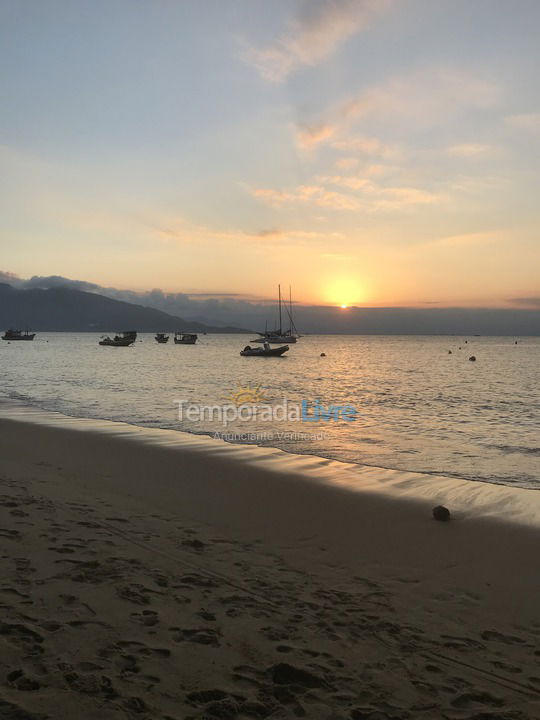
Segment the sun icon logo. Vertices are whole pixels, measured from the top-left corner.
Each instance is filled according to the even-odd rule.
[[[238,407],[244,404],[251,403],[258,403],[263,401],[266,399],[264,393],[261,389],[260,386],[254,387],[238,385],[238,389],[227,396],[224,396],[223,399],[228,400]]]

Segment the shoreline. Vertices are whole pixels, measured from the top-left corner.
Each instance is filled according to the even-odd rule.
[[[230,444],[195,435],[109,422],[77,419],[13,405],[0,404],[0,444],[2,581],[0,595],[3,611],[0,670],[2,701],[31,714],[26,717],[53,716],[61,696],[68,717],[99,718],[299,717],[320,718],[470,718],[513,711],[512,719],[534,717],[540,710],[540,630],[538,552],[540,533],[540,494],[532,490],[368,468],[266,448]],[[454,515],[448,524],[433,521],[431,507],[445,503]]]
[[[121,438],[132,442],[198,456],[208,456],[238,465],[248,465],[261,471],[287,476],[292,480],[308,481],[348,491],[381,494],[391,500],[438,504],[451,504],[463,520],[473,515],[477,518],[526,525],[540,529],[540,492],[535,488],[523,488],[431,472],[418,472],[358,463],[347,462],[309,453],[297,453],[272,446],[232,442],[212,434],[138,425],[123,421],[66,415],[57,411],[51,411],[13,399],[0,399],[0,419],[62,429],[71,432],[82,432]]]

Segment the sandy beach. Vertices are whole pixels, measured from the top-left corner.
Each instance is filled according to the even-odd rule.
[[[79,420],[2,405],[0,416],[0,605],[0,717],[12,719],[63,718],[70,719],[304,718],[335,720],[426,718],[515,720],[540,717],[540,492],[361,467],[267,449],[233,446],[206,438],[113,423]],[[452,510],[451,523],[435,522],[430,509],[441,502]]]

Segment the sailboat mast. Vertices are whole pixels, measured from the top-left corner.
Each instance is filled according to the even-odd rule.
[[[281,294],[280,283],[278,286],[279,310],[279,333],[281,336],[282,332],[282,317],[281,298]]]
[[[289,314],[290,326],[290,330],[289,334],[292,335],[293,329],[292,307],[292,294],[291,285],[289,285]]]

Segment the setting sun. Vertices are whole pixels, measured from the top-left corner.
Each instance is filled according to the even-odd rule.
[[[352,277],[349,275],[341,275],[331,279],[324,287],[324,296],[327,302],[344,310],[359,303],[366,301],[366,287],[364,281],[356,277]]]

